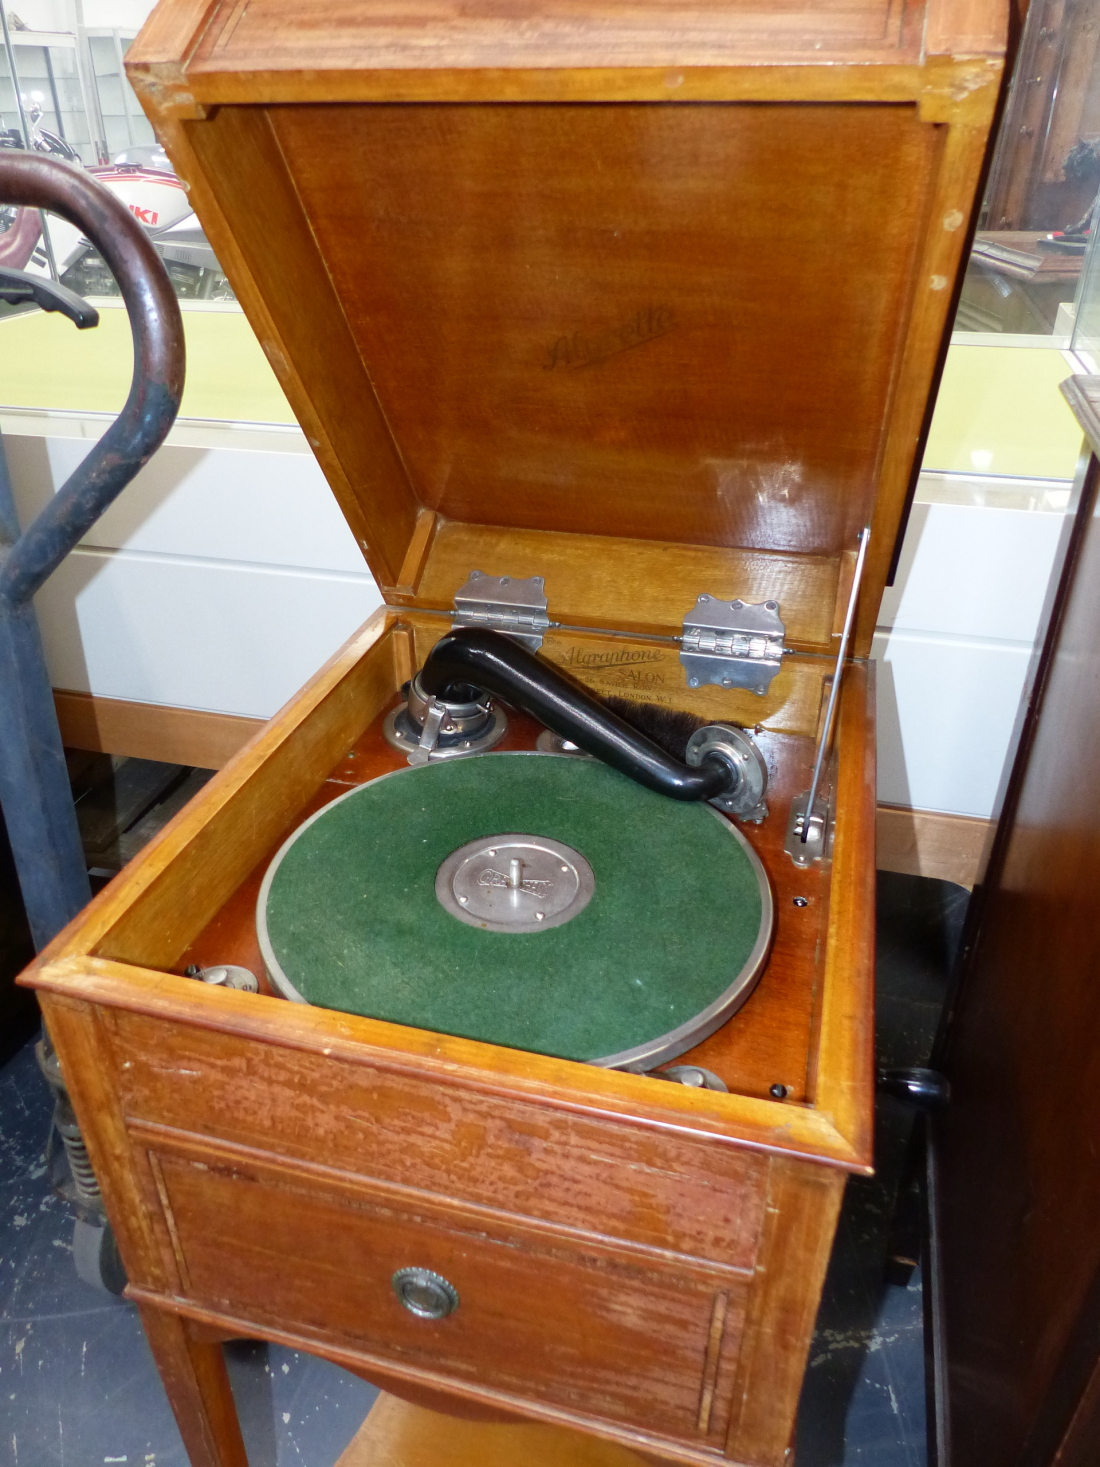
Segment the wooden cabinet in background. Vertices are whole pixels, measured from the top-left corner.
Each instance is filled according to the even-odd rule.
[[[1075,487],[1064,565],[1052,595],[1049,626],[1031,688],[986,879],[975,895],[964,961],[941,1060],[952,1086],[951,1104],[935,1118],[933,1155],[938,1296],[941,1467],[1092,1467],[1100,1458],[1100,986],[1100,927],[1096,915],[1100,878],[1100,528],[1100,378],[1080,378],[1064,388],[1092,448]]]

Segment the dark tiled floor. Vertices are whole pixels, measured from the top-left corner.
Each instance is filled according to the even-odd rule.
[[[876,1109],[876,1176],[849,1181],[812,1346],[800,1410],[796,1452],[798,1467],[846,1467],[873,1463],[875,1467],[926,1467],[923,1316],[920,1272],[916,1270],[906,1287],[885,1281],[890,1225],[913,1125],[912,1111],[887,1097],[880,1097]],[[880,1067],[922,1065],[928,1061],[969,894],[951,883],[879,872],[877,964],[876,1051]]]
[[[29,1044],[4,1068],[0,1081],[0,1462],[17,1467],[84,1467],[113,1462],[135,1467],[186,1467],[186,1458],[134,1309],[81,1282],[72,1267],[72,1215],[47,1187],[41,1149],[51,1106]],[[354,1435],[374,1398],[374,1390],[354,1376],[295,1351],[241,1343],[230,1350],[230,1368],[253,1463],[260,1467],[329,1467]]]
[[[0,1462],[17,1467],[89,1467],[112,1463],[135,1467],[186,1467],[185,1456],[133,1308],[82,1284],[72,1268],[72,1217],[47,1186],[42,1150],[50,1113],[49,1096],[27,1044],[0,1071]],[[905,1287],[884,1283],[888,1225],[912,1123],[903,1106],[883,1099],[877,1118],[877,1177],[850,1182],[811,1354],[800,1414],[797,1454],[799,1467],[840,1467],[871,1462],[877,1467],[925,1467],[923,1338],[919,1275]],[[279,1347],[243,1344],[230,1348],[230,1371],[255,1467],[330,1467],[356,1431],[375,1396],[370,1387],[336,1367]],[[878,1046],[881,1064],[916,1064],[927,1058],[967,893],[946,883],[883,874],[880,878]],[[165,808],[132,814],[142,802],[135,797],[128,830],[114,836],[95,825],[105,868],[127,858],[163,819]],[[156,785],[155,799],[168,809],[188,798],[202,773],[182,776]],[[131,793],[142,783],[137,770],[118,785]]]

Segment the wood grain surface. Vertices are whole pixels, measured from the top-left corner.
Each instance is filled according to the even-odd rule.
[[[785,1465],[791,1455],[790,1441],[813,1325],[843,1193],[843,1183],[837,1174],[773,1159],[769,1172],[767,1223],[763,1240],[759,1286],[753,1293],[736,1384],[726,1451],[731,1458]]]
[[[922,231],[935,137],[910,107],[883,108],[872,129],[859,109],[840,106],[532,106],[271,109],[271,127],[420,502],[453,520],[511,527],[836,556],[868,520],[894,362],[905,334],[911,253]],[[774,326],[778,301],[801,337],[795,354]],[[813,198],[813,211],[790,208],[791,198]],[[229,126],[230,111],[195,134]],[[777,414],[782,400],[799,402],[798,414]]]
[[[79,691],[54,689],[54,703],[64,746],[71,749],[90,750],[128,757],[209,769],[220,768],[264,727],[264,720],[166,705],[103,697]]]
[[[406,3],[375,12],[347,3],[326,8],[323,21],[284,0],[232,1],[215,9],[196,4],[186,10],[192,24],[188,73],[193,76],[301,71],[452,69],[712,66],[742,63],[751,58],[776,64],[794,60],[832,62],[860,59],[881,64],[918,61],[926,27],[928,54],[996,54],[1003,48],[1004,10],[992,0],[973,0],[969,3],[892,4],[887,0],[790,4],[768,8],[756,0],[731,0],[715,5],[624,4],[617,0],[579,7],[556,0],[543,0],[525,10],[522,27],[487,3],[458,6]],[[174,59],[180,55],[183,25],[150,36],[141,58]]]
[[[139,1305],[142,1326],[167,1394],[175,1410],[177,1423],[192,1467],[248,1467],[248,1460],[222,1350],[215,1344],[195,1341],[182,1318],[168,1311]]]
[[[385,1392],[375,1402],[365,1423],[337,1462],[336,1467],[424,1467],[643,1467],[647,1460],[622,1447],[552,1427],[457,1421],[455,1417],[411,1404]]]
[[[392,602],[445,607],[469,570],[497,552],[506,574],[532,550],[531,532],[599,537],[600,573],[560,577],[550,613],[573,624],[673,633],[680,620],[640,565],[628,599],[619,589],[639,542],[730,551],[699,569],[752,591],[767,552],[801,557],[784,584],[796,645],[821,645],[834,604],[838,564],[868,519],[874,528],[855,650],[865,656],[920,449],[1000,77],[1002,11],[993,4],[888,7],[824,5],[759,12],[738,4],[672,16],[660,7],[525,11],[522,27],[505,15],[411,7],[401,18],[349,7],[319,15],[268,1],[195,12],[191,44],[170,62],[174,31],[155,22],[131,51],[130,69],[373,570]],[[644,50],[658,33],[687,43],[700,21],[721,33],[730,64],[646,69]],[[824,63],[834,42],[862,64],[784,67],[803,45]],[[471,562],[454,568],[444,557],[452,524],[463,528]],[[587,47],[583,72],[555,58],[556,43]],[[286,277],[310,283],[308,311],[277,285]],[[936,34],[922,63],[919,37],[926,18]],[[563,557],[543,548],[544,572],[559,569]],[[620,54],[624,24],[641,47]],[[777,321],[797,322],[795,351]]]
[[[210,782],[198,799],[44,957],[35,977],[82,1118],[96,1165],[113,1176],[107,1200],[138,1215],[119,1235],[135,1298],[152,1311],[297,1344],[408,1391],[444,1392],[479,1408],[571,1424],[676,1461],[700,1462],[717,1448],[758,1463],[781,1463],[843,1175],[820,1163],[865,1168],[869,1149],[870,928],[866,924],[873,810],[869,685],[863,666],[853,663],[842,707],[838,797],[851,815],[835,853],[840,899],[824,866],[800,873],[781,852],[787,801],[808,782],[813,723],[805,710],[805,733],[757,732],[772,771],[773,816],[750,834],[774,879],[780,921],[767,973],[741,1016],[688,1056],[724,1075],[734,1094],[718,1095],[249,995],[223,992],[148,968],[240,959],[259,969],[253,903],[268,858],[290,828],[336,793],[404,762],[381,738],[380,716],[445,621],[385,610],[272,725]],[[215,1345],[172,1322],[156,1346],[179,1418],[200,1461],[234,1463],[233,1439],[210,1426],[225,1414]],[[393,1269],[415,1262],[461,1275],[460,1293],[477,1301],[456,1335],[404,1337],[387,1282]],[[820,710],[825,660],[806,659],[802,675]],[[516,715],[507,743],[530,747],[537,727]],[[564,637],[553,648],[559,658],[578,642]]]
[[[198,712],[169,705],[148,704],[55,690],[55,704],[65,747],[215,770],[222,767],[264,728],[264,720]],[[876,818],[876,863],[879,870],[944,879],[971,888],[980,880],[992,825],[989,820],[879,803]],[[607,693],[635,693],[670,707],[680,700],[676,683],[678,656],[672,648],[665,653],[653,647],[641,665],[620,654],[611,639],[575,638],[557,655],[558,633],[550,634],[549,652],[560,665],[586,665],[592,686]],[[806,708],[801,707],[801,683],[792,690],[786,675],[798,664],[788,662],[776,687],[778,697],[789,693],[778,709],[769,695],[758,712],[771,730],[793,732],[809,723],[810,688],[806,688]],[[748,696],[736,710],[739,717],[756,711]],[[715,717],[732,716],[723,696]],[[692,701],[685,688],[683,702]]]
[[[132,965],[182,972],[188,964],[237,961],[262,972],[253,919],[257,891],[269,859],[302,819],[350,786],[404,764],[381,736],[380,715],[394,701],[398,669],[408,667],[408,636],[391,612],[331,661],[301,698],[206,786],[200,795],[91,906],[77,927],[61,935],[42,960],[88,951]],[[782,851],[788,801],[809,783],[813,724],[802,735],[756,733],[771,769],[771,817],[748,832],[769,873],[776,899],[777,928],[767,973],[739,1017],[697,1048],[691,1057],[719,1071],[739,1096],[766,1100],[773,1085],[784,1084],[792,1101],[813,1098],[826,990],[844,993],[837,1069],[858,1095],[870,1094],[865,1062],[870,963],[874,943],[866,887],[873,874],[873,770],[868,743],[870,709],[865,671],[855,663],[849,672],[839,736],[842,775],[852,786],[851,815],[835,856],[844,876],[848,917],[831,957],[826,935],[835,924],[826,867],[799,871]],[[537,727],[518,715],[502,748],[532,746]],[[415,618],[428,644],[446,625],[435,618]],[[819,680],[828,664],[808,662]],[[837,964],[835,983],[827,979],[828,962]],[[852,1157],[865,1158],[862,1142]]]
[[[473,567],[488,575],[543,576],[551,621],[661,637],[679,635],[685,617],[702,591],[722,599],[778,600],[788,645],[816,650],[832,645],[832,610],[838,591],[838,561],[826,555],[813,557],[762,550],[679,544],[661,539],[651,540],[474,525],[434,516],[432,540],[424,547],[418,579],[404,591],[386,589],[390,604],[449,608]]]
[[[289,1051],[196,1026],[169,1026],[118,1007],[106,1009],[50,993],[46,1011],[97,1167],[110,1172],[109,1205],[129,1204],[119,1237],[134,1297],[154,1312],[152,1343],[197,1462],[236,1462],[227,1436],[212,1455],[208,1426],[227,1409],[215,1334],[193,1334],[162,1310],[218,1325],[223,1337],[247,1334],[286,1341],[410,1387],[444,1387],[480,1404],[580,1425],[677,1460],[702,1462],[701,1442],[723,1443],[734,1402],[759,1402],[752,1373],[765,1371],[768,1401],[796,1389],[842,1178],[808,1163],[754,1157],[736,1148],[692,1159],[683,1130],[662,1133],[605,1113],[588,1124],[576,1108],[525,1114],[514,1093],[446,1092],[426,1075],[418,1093],[384,1073],[348,1072],[334,1045]],[[411,1264],[432,1268],[453,1282],[463,1302],[438,1331],[401,1311],[388,1284],[391,1271]],[[293,1011],[278,1001],[213,992],[185,982],[200,1005],[226,998]],[[767,1432],[776,1441],[788,1428],[769,1406]]]
[[[749,1279],[711,1274],[676,1257],[661,1261],[593,1240],[569,1240],[517,1219],[491,1225],[482,1214],[465,1214],[447,1198],[402,1200],[349,1181],[337,1186],[283,1164],[233,1158],[208,1145],[161,1140],[154,1151],[165,1179],[166,1207],[187,1273],[178,1291],[201,1303],[266,1324],[293,1325],[314,1339],[329,1339],[376,1357],[440,1372],[627,1426],[642,1420],[655,1435],[723,1440],[729,1401],[728,1381],[721,1381],[706,1431],[698,1431],[699,1402],[706,1372],[708,1337],[716,1292],[730,1299],[726,1329],[727,1355],[718,1369],[731,1370],[740,1336]],[[443,1320],[420,1319],[402,1307],[391,1285],[391,1274],[407,1265],[428,1268],[452,1282],[461,1301]]]
[[[888,805],[879,805],[876,818],[877,869],[945,880],[970,888],[981,882],[994,822],[990,820]]]

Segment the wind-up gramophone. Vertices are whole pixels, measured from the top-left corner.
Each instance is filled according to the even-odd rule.
[[[388,602],[32,969],[157,1360],[195,1465],[242,1460],[219,1341],[255,1335],[326,1356],[411,1399],[568,1425],[674,1462],[783,1464],[845,1176],[871,1167],[874,716],[870,639],[911,487],[999,81],[1004,13],[998,4],[617,5],[433,8],[163,0],[128,56],[128,69]],[[254,973],[260,993],[188,978],[235,965]]]

